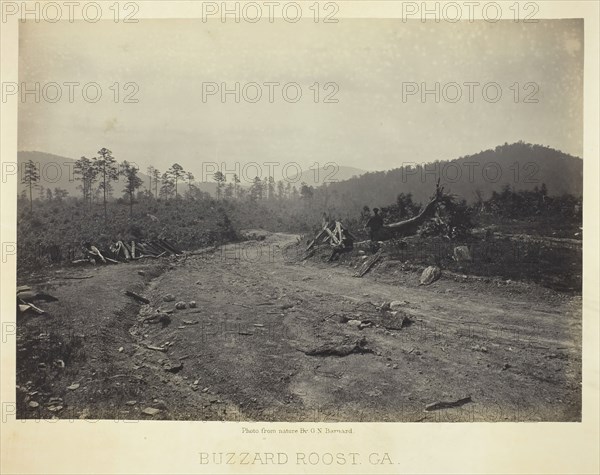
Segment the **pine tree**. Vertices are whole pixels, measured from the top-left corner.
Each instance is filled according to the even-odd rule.
[[[130,217],[134,216],[133,215],[133,207],[134,197],[136,190],[140,188],[143,183],[142,179],[138,175],[139,169],[135,167],[130,165],[128,161],[124,161],[122,164],[122,173],[126,180],[125,184],[124,193],[129,196],[130,210]]]
[[[158,197],[158,183],[161,177],[160,171],[158,169],[154,168],[153,170],[154,186],[154,194],[157,199]]]
[[[235,198],[239,199],[240,198],[239,187],[240,180],[237,174],[234,174],[233,177],[234,190],[234,194]]]
[[[275,197],[275,181],[274,179],[271,175],[269,178],[268,176],[267,188],[268,198],[270,199],[274,199]]]
[[[214,175],[214,180],[216,181],[217,185],[216,193],[217,195],[217,199],[221,199],[222,195],[223,188],[226,181],[226,177],[225,176],[221,171],[217,171]]]
[[[172,197],[175,191],[175,186],[173,178],[166,172],[162,176],[161,182],[162,182],[159,196],[167,200]]]
[[[149,177],[149,185],[148,189],[150,192],[151,195],[153,187],[154,167],[152,166],[148,166],[147,169],[147,173]]]
[[[112,152],[106,148],[102,148],[98,153],[100,157],[94,157],[94,166],[97,170],[101,180],[99,187],[103,194],[104,220],[107,221],[107,197],[110,196],[112,189],[111,181],[115,181],[118,180],[118,171],[116,159],[112,156]]]
[[[186,175],[186,177],[188,181],[188,195],[191,199],[192,191],[192,183],[195,178],[192,172],[187,172]]]
[[[32,212],[33,206],[33,199],[32,194],[33,188],[38,186],[38,183],[40,178],[38,169],[35,163],[30,159],[25,165],[24,171],[22,179],[22,183],[28,186],[29,190],[30,212]]]
[[[93,185],[97,178],[98,170],[94,164],[89,158],[83,156],[75,162],[74,169],[74,175],[79,175],[79,179],[82,183],[78,188],[82,190],[83,200],[84,204],[88,204],[91,208],[92,200],[92,193]]]
[[[178,183],[181,179],[185,177],[186,173],[181,165],[176,163],[171,166],[167,172],[168,176],[171,178],[174,185],[175,197],[177,200],[178,196]]]
[[[262,200],[263,198],[264,192],[263,183],[260,177],[256,176],[251,187],[250,188],[250,199],[253,201]]]

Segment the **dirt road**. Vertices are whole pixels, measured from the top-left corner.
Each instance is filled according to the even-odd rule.
[[[59,302],[43,304],[51,316],[25,317],[18,324],[18,417],[124,418],[129,419],[381,421],[577,421],[581,413],[581,298],[519,283],[484,282],[446,275],[428,287],[418,286],[418,273],[393,270],[392,263],[362,278],[354,278],[352,267],[292,259],[296,235],[272,234],[264,240],[231,245],[170,263],[164,260],[67,271],[42,278],[38,285],[59,298]],[[401,329],[386,329],[376,305],[397,300],[399,314],[408,316]],[[461,406],[425,411],[427,404],[468,398]],[[123,293],[130,289],[148,298],[151,304],[141,306]],[[143,322],[158,310],[170,312],[161,324]],[[198,306],[175,311],[175,303],[193,301]],[[67,275],[93,277],[77,280],[63,278]],[[175,301],[164,302],[166,294],[173,294]]]

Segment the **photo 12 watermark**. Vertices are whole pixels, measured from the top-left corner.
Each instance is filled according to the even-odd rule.
[[[6,103],[13,99],[23,103],[73,103],[78,102],[97,103],[104,98],[104,102],[111,102],[125,104],[139,104],[138,94],[140,90],[139,84],[131,81],[123,82],[114,82],[103,85],[95,81],[83,83],[77,81],[61,82],[49,82],[2,82],[2,91],[1,95],[2,103]]]
[[[17,19],[21,22],[50,23],[84,21],[88,23],[96,23],[102,20],[111,20],[116,23],[137,23],[140,6],[139,2],[127,1],[122,2],[116,1],[83,2],[75,1],[1,1],[0,5],[1,11],[1,22],[5,23]]]
[[[266,82],[248,82],[244,83],[238,82],[227,83],[223,82],[202,82],[202,102],[206,103],[215,101],[225,103],[266,103],[283,102],[288,103],[309,102],[329,104],[335,104],[339,103],[338,93],[340,89],[338,83],[329,81],[324,83],[315,82],[308,86],[303,86],[297,82],[292,81],[283,83],[274,81]]]
[[[201,182],[207,182],[216,181],[223,184],[227,182],[237,184],[242,183],[252,185],[257,179],[264,180],[282,181],[291,184],[315,184],[332,183],[338,181],[339,165],[335,162],[331,161],[323,163],[315,162],[304,168],[300,163],[294,161],[278,162],[280,161],[257,162],[253,161],[243,162],[238,161],[231,163],[226,162],[202,161],[200,165],[201,173],[199,178]],[[275,180],[276,175],[281,180]]]
[[[483,83],[476,81],[457,82],[453,81],[441,83],[437,82],[402,82],[402,103],[414,102],[427,103],[449,103],[453,104],[466,102],[471,104],[480,101],[495,104],[502,100],[526,104],[535,104],[539,103],[538,95],[540,88],[539,84],[532,82],[521,83],[517,82],[504,86],[494,81]]]
[[[514,22],[535,23],[539,20],[536,17],[540,9],[538,2],[527,1],[523,2],[517,1],[484,2],[474,1],[459,1],[427,2],[401,1],[401,17],[403,22],[418,20],[422,22],[449,23],[467,22],[471,23],[481,19],[488,23],[496,23],[502,20],[510,20]]]
[[[230,22],[241,23],[273,23],[278,19],[282,19],[287,23],[295,23],[307,18],[315,23],[338,23],[340,7],[337,2],[329,1],[302,1],[298,2],[290,1],[249,1],[245,2],[235,1],[202,1],[201,6],[201,17],[203,22],[219,20],[223,23]]]

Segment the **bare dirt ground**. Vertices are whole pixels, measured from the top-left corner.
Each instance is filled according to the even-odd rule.
[[[18,317],[17,396],[19,417],[218,420],[397,421],[578,421],[581,417],[581,297],[529,284],[446,274],[429,286],[418,286],[419,272],[402,270],[394,261],[385,262],[364,277],[355,279],[353,265],[301,261],[292,258],[296,236],[270,233],[264,241],[251,241],[172,261],[164,259],[108,266],[66,269],[20,278],[23,282],[56,296],[59,302],[39,303],[49,315]],[[400,314],[408,317],[400,329],[391,329],[376,307],[388,301],[400,301]],[[428,404],[467,398],[471,400],[458,407],[424,411]],[[124,294],[129,289],[151,300],[144,306]],[[169,312],[160,323],[143,322],[158,311]],[[175,310],[176,302],[194,300],[198,307]],[[166,294],[173,294],[175,301],[164,302]]]

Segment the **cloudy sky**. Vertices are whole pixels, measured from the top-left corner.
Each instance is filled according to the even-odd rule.
[[[175,162],[199,176],[203,162],[275,162],[296,162],[307,169],[310,164],[331,162],[369,170],[393,169],[405,162],[420,162],[457,157],[519,140],[551,146],[582,157],[583,21],[573,20],[547,20],[532,24],[510,22],[432,23],[386,19],[342,19],[336,24],[316,24],[311,21],[263,23],[175,20],[143,20],[136,24],[95,23],[26,23],[20,29],[19,80],[28,84],[56,82],[98,83],[103,96],[96,104],[84,101],[81,86],[76,86],[73,104],[69,102],[67,85],[61,87],[63,95],[57,103],[35,102],[32,94],[19,107],[19,150],[37,150],[75,158],[94,155],[101,147],[110,148],[118,160],[127,159],[143,167],[152,164],[163,170]],[[236,102],[233,93],[223,102],[219,93],[203,99],[203,84],[213,82],[231,88],[253,82],[261,84],[263,96],[257,103]],[[448,83],[457,83],[463,96],[455,102],[418,93],[402,98],[408,82],[434,89],[437,82],[449,100],[456,100],[457,88]],[[272,104],[265,82],[298,83],[303,94],[296,104],[284,100],[281,86],[275,86]],[[136,103],[124,103],[125,83],[137,83]],[[337,84],[336,104],[323,101],[335,88],[323,89],[328,82]],[[498,88],[489,85],[485,101],[482,85],[493,82],[498,83],[503,97],[492,103]],[[120,95],[115,104],[113,83],[119,83]],[[470,103],[467,82],[476,83]],[[319,100],[315,104],[314,83],[319,83]],[[248,88],[246,97],[253,98],[257,90]],[[56,91],[47,87],[46,94],[52,99]],[[293,98],[295,89],[289,88],[288,97]],[[90,99],[95,89],[88,89]]]

